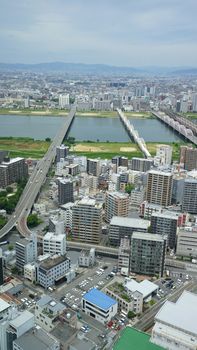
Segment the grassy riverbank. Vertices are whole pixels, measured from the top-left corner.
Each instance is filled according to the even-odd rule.
[[[18,157],[31,158],[38,159],[43,157],[47,150],[50,144],[50,142],[35,140],[31,138],[21,138],[23,137],[13,138],[12,137],[4,138],[0,137],[0,150],[4,150],[9,151],[10,157]]]

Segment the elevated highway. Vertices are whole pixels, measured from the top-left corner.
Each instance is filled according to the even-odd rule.
[[[138,146],[146,158],[152,157],[148,150],[146,146],[146,144],[143,138],[140,138],[140,137],[137,130],[136,131],[133,125],[132,125],[124,114],[120,109],[117,109],[117,111],[122,122],[129,135],[138,145]]]
[[[12,230],[11,229],[16,226],[21,235],[25,236],[29,236],[31,233],[27,226],[27,218],[36,199],[36,198],[40,191],[41,187],[45,181],[46,177],[51,165],[55,158],[56,152],[56,147],[60,146],[69,130],[75,116],[76,110],[74,106],[71,110],[67,117],[65,117],[65,121],[58,132],[45,155],[37,164],[30,177],[25,187],[18,203],[15,209],[15,211],[10,218],[8,222],[0,231],[0,239]]]

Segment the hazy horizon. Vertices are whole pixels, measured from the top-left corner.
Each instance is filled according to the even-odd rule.
[[[121,67],[148,67],[152,66],[165,67],[196,67],[197,57],[197,47],[196,43],[197,31],[197,24],[196,20],[197,0],[189,0],[185,3],[178,0],[138,0],[124,0],[123,4],[117,0],[101,0],[97,2],[91,0],[70,2],[66,0],[33,0],[17,0],[2,0],[0,15],[0,62],[9,63],[22,63],[31,64],[53,62],[60,62],[92,64],[103,64]]]

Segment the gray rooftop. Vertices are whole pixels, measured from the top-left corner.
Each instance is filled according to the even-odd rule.
[[[40,300],[37,301],[37,305],[41,307],[46,307],[54,313],[56,313],[64,310],[65,308],[65,306],[61,303],[57,301],[51,297],[47,295],[43,295]]]
[[[160,310],[155,317],[156,321],[169,325],[174,328],[178,328],[178,329],[190,334],[197,335],[197,325],[196,321],[197,307],[197,295],[187,291],[184,291],[183,293],[176,303],[171,302],[167,301]]]
[[[78,350],[91,350],[95,349],[95,345],[89,340],[87,338],[81,339],[76,338],[71,344],[72,345]]]
[[[150,225],[150,221],[141,219],[133,218],[123,217],[117,216],[113,216],[111,220],[110,225],[121,226],[134,228],[132,229],[147,229]]]
[[[27,350],[25,349],[32,350],[38,349],[41,350],[47,350],[54,349],[54,343],[58,344],[58,341],[51,336],[51,335],[40,328],[36,327],[36,328],[29,331],[25,333],[13,342],[16,344],[22,348],[22,349]]]
[[[170,219],[178,219],[178,218],[180,214],[180,213],[175,212],[171,211],[166,211],[162,212],[159,212],[161,213],[156,212],[151,215],[155,217],[160,217]]]
[[[158,234],[149,233],[145,232],[133,232],[132,237],[132,239],[141,239],[145,240],[154,241],[162,242],[164,241],[164,237],[162,235]]]
[[[14,319],[15,320],[10,321],[10,325],[14,327],[14,328],[18,328],[26,322],[27,322],[32,319],[34,319],[34,315],[30,312],[26,310],[27,311],[22,312],[19,316]]]
[[[57,265],[58,265],[66,260],[68,260],[67,256],[65,255],[61,256],[57,256],[57,257],[55,256],[48,258],[41,263],[40,266],[41,267],[44,269],[48,270],[56,266]]]

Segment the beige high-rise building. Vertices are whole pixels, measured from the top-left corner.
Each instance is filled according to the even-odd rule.
[[[100,240],[100,236],[102,231],[102,204],[98,203],[93,199],[85,197],[75,204],[72,209],[72,233],[74,240],[79,241],[84,243],[88,243],[99,244]]]
[[[192,147],[182,146],[181,145],[180,152],[180,164],[181,162],[184,166],[184,170],[185,169],[189,171],[194,170],[192,169],[197,169],[197,149]]]
[[[163,206],[169,206],[171,203],[172,189],[173,177],[172,173],[168,172],[164,172],[155,170],[152,170],[148,172],[147,188],[146,199],[149,203],[156,204]]]
[[[115,192],[108,192],[106,193],[105,206],[105,221],[109,223],[113,216],[117,216],[128,217],[129,203],[129,195],[125,193]]]

